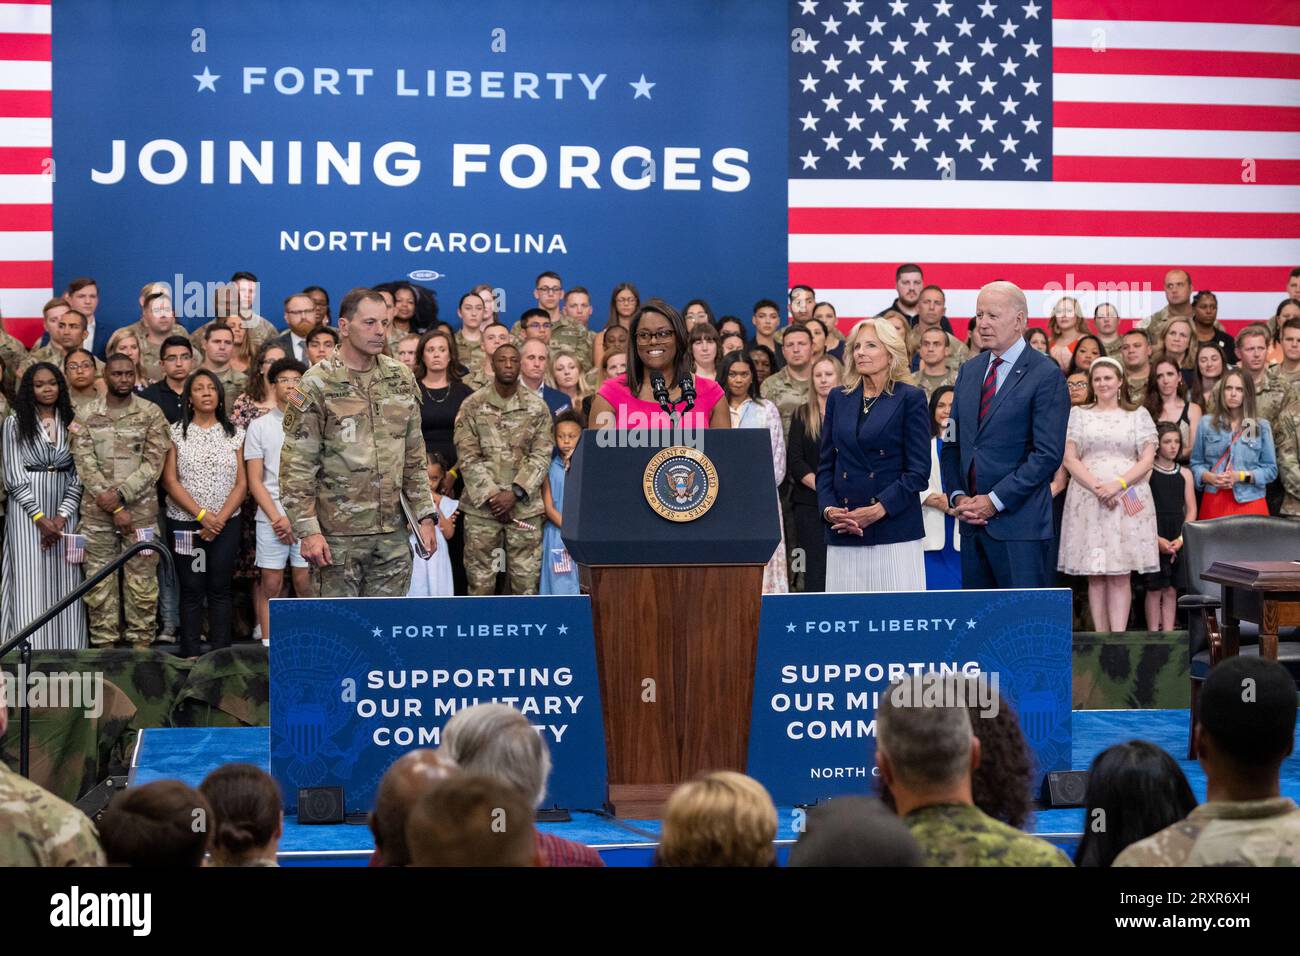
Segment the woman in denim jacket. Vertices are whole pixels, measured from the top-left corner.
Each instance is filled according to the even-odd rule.
[[[1240,514],[1268,515],[1265,486],[1277,478],[1278,471],[1269,421],[1257,417],[1253,381],[1238,369],[1223,374],[1216,391],[1216,413],[1203,416],[1198,426],[1191,454],[1191,466],[1196,487],[1204,492],[1199,515],[1200,520]]]

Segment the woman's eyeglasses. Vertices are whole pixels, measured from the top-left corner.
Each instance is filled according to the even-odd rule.
[[[663,329],[655,331],[637,331],[636,338],[639,343],[646,344],[653,342],[666,342],[674,338],[674,331],[671,329]]]

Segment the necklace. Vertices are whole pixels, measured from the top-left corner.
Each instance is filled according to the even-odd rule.
[[[1158,464],[1152,464],[1155,471],[1165,474],[1175,474],[1180,471],[1180,467],[1176,462],[1174,467],[1170,469],[1163,468]]]
[[[425,392],[429,397],[432,404],[443,404],[450,396],[451,383],[437,390],[444,392],[441,398],[434,398],[435,390],[427,386],[423,386]]]
[[[873,396],[867,397],[864,391],[863,406],[863,414],[865,415],[870,412],[879,398],[879,393]]]

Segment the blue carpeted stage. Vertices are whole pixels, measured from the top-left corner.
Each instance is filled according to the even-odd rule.
[[[177,778],[196,786],[212,768],[227,762],[245,762],[268,767],[268,728],[173,729],[160,728],[143,730],[133,761],[131,781],[134,785],[165,778]],[[1073,767],[1085,770],[1095,755],[1112,744],[1135,738],[1153,741],[1180,759],[1187,746],[1187,710],[1163,711],[1080,711],[1073,714]],[[538,828],[595,847],[610,866],[642,866],[651,864],[660,824],[656,821],[621,820],[602,813],[574,811],[571,823],[541,823]],[[365,865],[373,848],[370,831],[363,825],[301,825],[288,816],[279,854],[282,865]],[[1042,811],[1036,815],[1032,830],[1072,854],[1083,826],[1082,809]],[[1282,767],[1282,793],[1300,801],[1300,756],[1292,755]],[[1199,800],[1205,798],[1205,777],[1196,762],[1179,760]],[[790,808],[780,808],[778,842],[788,845],[793,839]]]

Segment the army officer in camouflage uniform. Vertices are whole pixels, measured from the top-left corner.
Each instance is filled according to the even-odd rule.
[[[432,501],[427,477],[417,387],[409,368],[384,354],[389,324],[384,297],[370,289],[354,289],[342,300],[339,315],[340,346],[333,356],[310,369],[289,399],[283,425],[285,438],[279,475],[281,503],[301,544],[301,556],[318,569],[320,597],[404,596],[409,587],[413,563],[400,498],[404,493],[419,524],[420,537],[428,551],[436,549]]]
[[[459,453],[458,467],[465,483],[459,506],[465,517],[465,563],[469,594],[492,595],[498,570],[508,571],[511,594],[536,594],[539,585],[543,513],[542,482],[548,472],[553,445],[550,410],[534,391],[519,387],[520,355],[514,344],[504,343],[492,355],[494,381],[469,397],[462,405],[453,437]],[[498,559],[504,554],[505,568]]]
[[[69,426],[71,450],[83,488],[80,531],[86,537],[84,571],[88,579],[136,542],[138,531],[157,536],[159,499],[156,488],[171,441],[169,425],[159,406],[135,394],[136,375],[135,362],[120,353],[110,357],[105,369],[106,394],[85,404]],[[134,648],[147,648],[154,639],[158,591],[157,552],[146,551],[129,560],[124,568],[125,637]],[[120,633],[117,575],[110,575],[85,596],[91,646],[107,646],[116,642]]]

